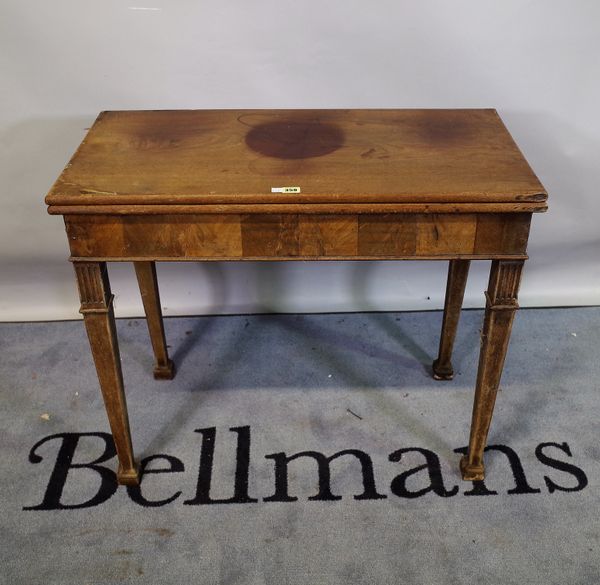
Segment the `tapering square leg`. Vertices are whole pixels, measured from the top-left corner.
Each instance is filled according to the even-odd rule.
[[[139,286],[155,358],[154,379],[173,379],[175,372],[174,364],[169,358],[166,343],[155,263],[151,261],[133,262]]]
[[[81,304],[80,312],[82,313],[112,433],[119,462],[117,479],[120,484],[135,485],[139,483],[138,467],[134,459],[121,366],[113,309],[113,298],[110,288],[105,262],[74,262]]]
[[[483,454],[493,413],[497,391],[500,381],[511,332],[514,316],[518,308],[517,298],[523,264],[522,260],[516,261],[494,260],[492,264],[486,299],[486,305],[474,402],[468,452],[461,460],[460,464],[463,480],[484,480],[484,469]]]
[[[434,380],[450,380],[454,377],[454,373],[451,361],[453,347],[457,330],[470,264],[470,260],[451,260],[449,264],[447,284],[443,318],[438,357],[433,363],[432,367]]]

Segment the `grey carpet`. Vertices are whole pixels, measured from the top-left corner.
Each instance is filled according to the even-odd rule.
[[[178,459],[153,459],[148,469],[176,469],[172,472],[147,474],[138,494],[114,486],[113,472],[104,472],[105,501],[84,508],[46,509],[85,503],[99,491],[101,475],[88,467],[68,469],[68,448],[75,448],[72,464],[86,464],[100,457],[106,448],[107,423],[82,323],[66,322],[0,325],[1,458],[1,582],[37,584],[184,583],[261,584],[436,583],[595,584],[600,582],[599,442],[600,308],[522,310],[517,317],[489,441],[500,448],[488,452],[486,487],[460,481],[456,449],[467,444],[482,311],[464,311],[455,350],[455,381],[435,382],[428,371],[437,349],[440,312],[178,318],[166,320],[167,337],[179,371],[174,382],[153,381],[150,345],[143,320],[119,320],[118,327],[134,444],[139,459],[161,453]],[[275,485],[275,457],[313,450],[328,456],[350,448],[366,453],[372,460],[377,498],[355,499],[363,490],[360,462],[350,453],[331,461],[331,500],[318,499],[317,463],[307,456],[292,460],[287,469],[290,501],[264,501],[286,487]],[[205,458],[200,491],[206,490],[210,434],[215,434],[210,498],[225,500],[233,497],[237,437],[251,436],[248,495],[258,502],[206,504],[206,493],[196,495],[201,447]],[[147,501],[173,500],[156,506],[141,506],[140,496]],[[98,464],[114,471],[115,458]],[[510,467],[507,447],[519,456]],[[431,467],[410,474],[428,458]],[[68,470],[65,482],[52,481]]]

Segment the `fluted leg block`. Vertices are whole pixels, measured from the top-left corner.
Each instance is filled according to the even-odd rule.
[[[484,466],[483,455],[492,418],[496,396],[500,381],[511,332],[514,316],[518,308],[517,296],[520,283],[523,261],[515,261],[495,260],[492,264],[488,289],[486,295],[486,308],[482,333],[479,366],[475,394],[468,453],[462,458],[460,465],[463,480],[484,480]]]
[[[455,376],[451,361],[452,353],[461,311],[470,264],[470,260],[450,260],[449,266],[444,311],[438,358],[434,361],[432,366],[434,380],[450,380]]]
[[[119,463],[117,478],[120,484],[135,485],[139,482],[138,467],[134,459],[129,424],[113,310],[113,297],[111,293],[105,262],[74,262],[81,304],[80,311],[83,315],[85,325],[116,449]]]
[[[174,363],[169,359],[168,354],[164,329],[155,263],[150,261],[134,262],[135,271],[139,286],[154,354],[155,358],[154,379],[173,379],[175,372]]]

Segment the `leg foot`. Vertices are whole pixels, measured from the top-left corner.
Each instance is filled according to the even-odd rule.
[[[437,359],[432,363],[433,377],[436,380],[452,380],[454,377],[454,373],[453,368],[451,363],[449,362],[443,365],[440,365],[439,360]]]
[[[159,380],[172,380],[175,375],[175,366],[172,360],[168,359],[166,365],[155,365],[153,372],[154,379]]]
[[[122,485],[135,486],[139,485],[139,468],[138,464],[134,462],[134,467],[128,469],[124,469],[120,464],[117,473],[117,480],[118,484]]]
[[[485,469],[483,463],[479,465],[473,465],[469,464],[467,456],[463,456],[460,461],[460,468],[463,481],[473,481],[484,480],[485,473]]]

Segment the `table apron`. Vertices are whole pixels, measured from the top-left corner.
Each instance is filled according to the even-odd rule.
[[[531,213],[485,213],[441,214],[390,213],[386,214],[263,214],[109,215],[65,215],[65,220],[72,260],[174,260],[369,260],[378,259],[525,258],[531,218]]]

